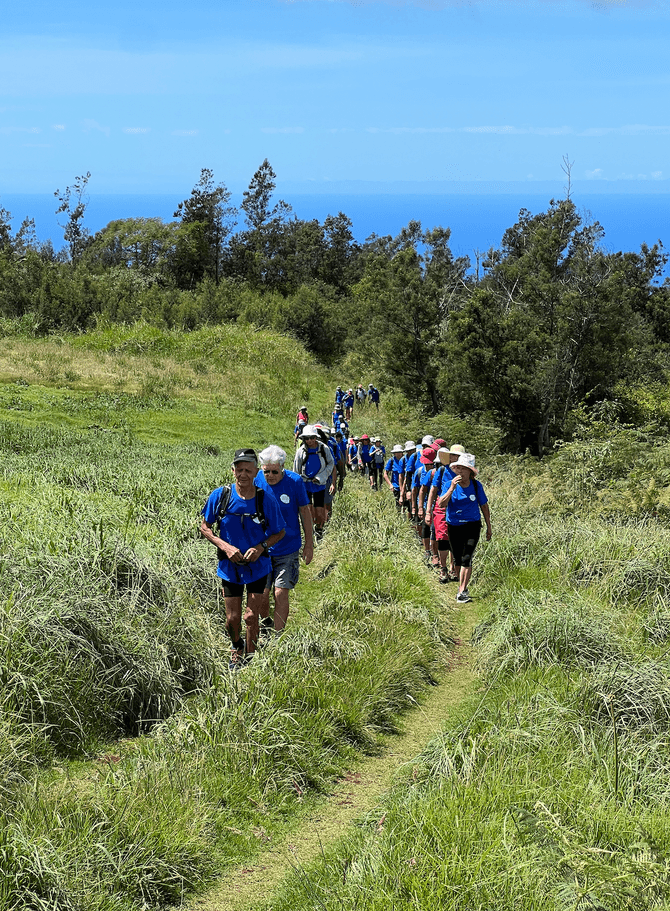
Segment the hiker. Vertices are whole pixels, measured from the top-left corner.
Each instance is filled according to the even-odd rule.
[[[356,397],[359,407],[365,405],[367,393],[362,384],[359,382],[356,392]]]
[[[392,455],[388,460],[384,469],[384,480],[393,494],[396,500],[396,504],[399,510],[401,509],[400,498],[400,475],[403,465],[403,447],[399,444],[395,444],[392,450]],[[389,478],[389,471],[391,475]]]
[[[342,388],[339,384],[336,388],[335,397],[335,403],[339,405],[343,405],[344,393]]]
[[[429,494],[431,481],[434,471],[434,463],[438,450],[433,446],[426,445],[423,449],[412,482],[412,490],[413,510],[417,523],[417,530],[423,546],[427,563],[430,564],[432,560],[437,558],[437,553],[432,553],[432,527],[430,522],[425,523],[425,509]]]
[[[329,446],[320,440],[316,425],[306,425],[300,437],[301,444],[296,453],[292,470],[301,477],[305,482],[311,505],[317,540],[322,537],[326,520],[325,495],[327,488],[332,495],[334,488],[334,480],[335,464]]]
[[[436,470],[431,483],[431,487],[425,512],[425,521],[433,523],[438,548],[439,566],[439,581],[444,584],[448,582],[459,581],[459,573],[455,564],[448,538],[448,530],[446,516],[446,507],[438,505],[437,501],[439,497],[445,494],[454,476],[452,466],[465,451],[464,446],[455,443],[450,449],[444,446],[437,450],[438,461],[442,464]],[[449,561],[449,569],[447,569],[447,557]]]
[[[347,469],[346,465],[347,461],[347,445],[342,431],[338,429],[334,433],[337,446],[338,457],[336,463],[338,478],[338,492],[342,491]]]
[[[356,436],[349,439],[348,448],[347,466],[349,471],[356,471],[358,466],[358,449],[360,438]]]
[[[272,493],[277,501],[286,527],[286,534],[269,551],[272,567],[265,586],[263,604],[260,610],[260,632],[274,629],[278,634],[284,630],[289,615],[289,593],[298,582],[300,549],[302,545],[301,523],[304,530],[303,559],[308,566],[313,557],[313,526],[309,496],[304,482],[300,476],[285,468],[287,453],[277,445],[270,445],[259,454],[261,470],[255,480],[256,486]],[[270,618],[270,588],[274,592],[274,619]]]
[[[297,442],[302,431],[309,421],[307,406],[301,406],[296,417],[296,423],[294,431],[294,440]]]
[[[411,492],[410,487],[413,473],[415,469],[416,453],[416,445],[413,440],[408,440],[405,445],[401,471],[399,480],[400,484],[400,506],[403,511],[408,510],[410,520],[412,516],[411,509]]]
[[[372,462],[370,467],[372,480],[372,490],[378,490],[386,458],[386,451],[383,445],[381,437],[373,438],[373,445],[370,451],[372,458]]]
[[[371,467],[373,459],[371,452],[371,441],[368,434],[361,434],[358,450],[358,466],[361,474],[369,479],[370,487],[374,483],[371,474]]]
[[[368,391],[368,401],[370,405],[374,404],[377,410],[379,409],[380,395],[379,390],[371,384],[369,384]]]
[[[272,493],[257,490],[253,482],[258,470],[257,456],[253,449],[237,449],[234,455],[232,467],[235,483],[217,488],[210,495],[202,511],[201,534],[218,549],[217,575],[222,581],[226,615],[226,629],[231,641],[230,670],[237,670],[254,655],[258,634],[258,618],[262,604],[266,578],[272,567],[267,551],[285,536],[285,523],[278,504]],[[242,600],[245,587],[247,596],[245,615],[246,640],[241,636]]]
[[[438,499],[438,504],[446,507],[446,513],[450,545],[454,556],[455,564],[459,571],[459,588],[456,600],[460,603],[465,603],[471,600],[468,590],[468,584],[471,577],[473,555],[480,536],[482,514],[487,526],[486,540],[491,541],[492,531],[488,501],[483,487],[476,477],[478,471],[475,466],[475,456],[469,453],[461,454],[451,466],[454,475],[446,493]]]
[[[343,400],[343,404],[345,409],[345,420],[349,422],[352,418],[353,409],[354,405],[354,398],[353,389],[350,388],[345,395]]]

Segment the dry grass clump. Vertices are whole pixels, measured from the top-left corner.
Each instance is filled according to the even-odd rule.
[[[621,660],[629,655],[630,651],[618,629],[614,618],[594,602],[573,594],[555,594],[551,592],[521,590],[507,593],[498,601],[490,618],[475,631],[474,640],[479,643],[478,664],[487,676],[506,675],[528,667],[549,667],[557,664],[566,665],[593,666],[603,662]]]
[[[667,734],[670,730],[670,667],[662,661],[648,660],[635,663],[620,663],[597,668],[582,681],[578,696],[582,712],[586,716],[602,722],[610,722],[620,728],[643,728],[651,734]]]

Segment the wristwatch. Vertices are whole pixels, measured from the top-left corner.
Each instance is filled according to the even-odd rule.
[[[268,545],[267,541],[262,541],[261,544],[261,546],[265,554],[268,554]]]

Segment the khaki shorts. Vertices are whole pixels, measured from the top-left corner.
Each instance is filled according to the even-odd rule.
[[[272,563],[272,573],[268,576],[268,580],[273,587],[291,590],[295,587],[299,579],[299,551],[296,552],[286,555],[271,557]]]

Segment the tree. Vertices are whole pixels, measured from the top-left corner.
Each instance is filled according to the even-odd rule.
[[[185,230],[181,233],[182,241],[178,246],[174,265],[179,287],[192,288],[206,276],[211,278],[218,284],[222,274],[222,265],[226,243],[236,223],[237,209],[230,204],[231,193],[223,183],[215,184],[212,169],[202,168],[199,180],[188,199],[179,203],[174,214],[180,221]]]
[[[374,238],[366,254],[362,279],[352,288],[357,316],[351,320],[351,345],[377,360],[380,368],[394,379],[409,399],[423,404],[434,414],[441,408],[437,379],[443,354],[444,321],[455,294],[460,292],[469,263],[467,258],[454,259],[448,246],[450,230],[440,228],[424,233],[419,222],[413,221],[395,238]]]
[[[454,403],[471,401],[475,391],[482,405],[492,412],[504,432],[507,448],[543,456],[552,439],[567,432],[571,410],[583,400],[597,401],[611,395],[617,382],[639,367],[639,357],[652,336],[646,323],[627,295],[621,293],[621,273],[615,258],[607,255],[598,246],[604,232],[598,223],[584,226],[573,201],[551,201],[548,211],[535,216],[521,209],[519,221],[505,233],[500,250],[491,250],[485,264],[486,274],[461,307],[452,314],[449,324],[450,364],[454,367],[444,379]],[[648,284],[648,274],[640,279]]]
[[[274,266],[272,261],[286,245],[286,223],[292,211],[291,207],[281,199],[272,206],[272,198],[276,185],[276,175],[268,160],[264,160],[251,179],[248,189],[244,191],[241,205],[247,224],[247,230],[236,236],[232,252],[232,271],[248,280],[253,286],[261,288],[273,288],[277,286],[276,273],[282,271]]]
[[[83,220],[89,200],[86,194],[86,189],[92,173],[87,171],[86,175],[76,177],[74,184],[62,193],[57,189],[54,194],[60,203],[56,211],[56,215],[65,214],[68,218],[63,222],[59,221],[59,225],[64,229],[64,238],[69,247],[70,261],[76,263],[84,249],[89,235],[88,229],[83,227]]]

